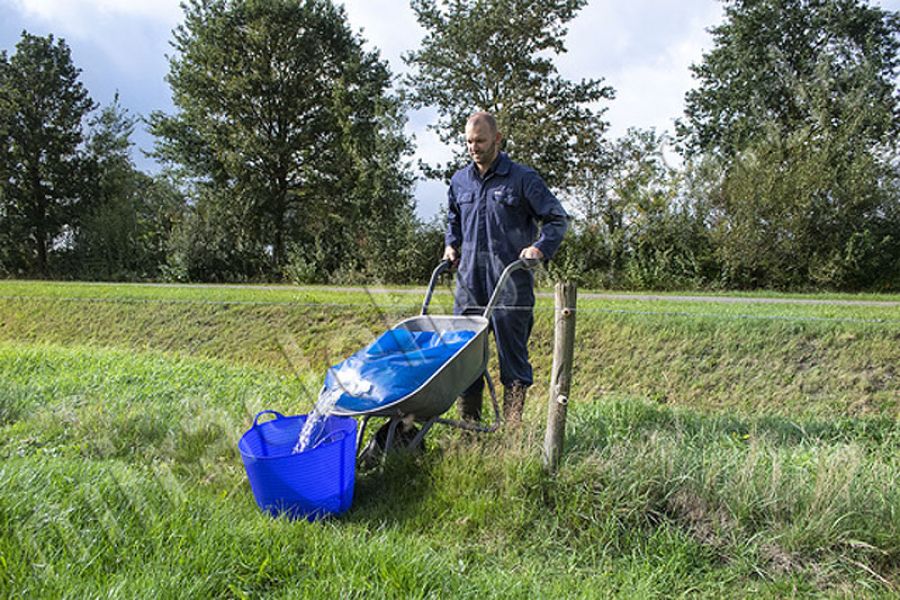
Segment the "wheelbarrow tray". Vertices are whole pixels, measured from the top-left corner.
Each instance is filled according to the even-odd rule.
[[[363,416],[413,418],[417,421],[425,421],[441,415],[451,407],[457,397],[485,373],[488,359],[488,318],[479,315],[469,316],[448,316],[420,315],[403,320],[394,326],[391,330],[406,330],[410,332],[430,332],[471,331],[475,334],[453,354],[437,366],[436,370],[416,389],[400,398],[366,410],[352,410],[337,403],[331,414],[342,416]]]

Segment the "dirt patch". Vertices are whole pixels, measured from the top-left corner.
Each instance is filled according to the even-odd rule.
[[[760,546],[761,557],[773,573],[779,575],[784,575],[800,571],[804,566],[798,556],[786,550],[773,542],[766,542]]]
[[[698,542],[715,550],[727,560],[727,549],[729,545],[728,532],[736,530],[739,526],[734,519],[722,509],[717,507],[712,507],[702,498],[692,491],[688,490],[679,490],[667,500],[666,511],[669,516],[689,533]]]

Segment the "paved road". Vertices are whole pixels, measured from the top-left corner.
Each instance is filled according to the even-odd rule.
[[[791,304],[828,305],[867,306],[894,307],[900,307],[900,301],[855,300],[845,299],[811,299],[768,297],[716,296],[666,295],[636,294],[597,293],[579,293],[579,298],[588,298],[618,300],[636,300],[655,301],[659,300],[691,302],[726,303]],[[545,292],[540,295],[553,295]]]
[[[831,305],[893,307],[900,307],[900,301],[861,300],[845,299],[818,299],[752,296],[726,296],[674,295],[650,294],[632,294],[609,292],[579,292],[578,297],[584,299],[613,300],[664,301],[712,303],[780,304]],[[156,283],[143,285],[181,287],[203,287],[255,289],[276,291],[292,289],[298,291],[305,289],[338,292],[366,292],[374,294],[407,294],[423,297],[425,289],[393,288],[374,285],[369,287],[351,286],[304,286],[243,284],[239,285],[219,284],[178,284]],[[553,292],[536,292],[539,297],[553,297]],[[443,293],[444,288],[436,293]]]

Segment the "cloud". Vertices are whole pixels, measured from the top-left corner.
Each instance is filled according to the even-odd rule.
[[[384,59],[388,60],[393,71],[397,73],[404,71],[405,67],[402,61],[402,54],[417,47],[425,31],[419,26],[408,0],[399,0],[374,2],[370,0],[345,0],[337,3],[343,4],[352,27],[357,33],[361,28],[363,38],[368,42],[370,47],[377,47]]]
[[[621,70],[611,77],[611,83],[620,91],[606,116],[611,124],[610,133],[614,136],[621,135],[628,127],[653,128],[660,130],[673,130],[674,120],[682,116],[685,94],[696,84],[689,67],[701,59],[704,47],[693,40],[686,40],[665,51],[656,59]]]
[[[73,47],[78,46],[103,55],[117,78],[137,76],[151,72],[156,76],[161,68],[165,69],[165,54],[168,50],[167,43],[171,29],[180,21],[182,14],[178,0],[11,0],[11,3],[27,22],[45,27],[56,36],[66,39]]]
[[[610,137],[618,137],[631,127],[671,130],[675,119],[682,115],[684,95],[694,84],[689,67],[702,59],[703,51],[711,46],[711,38],[707,30],[721,21],[721,4],[713,0],[687,0],[677,3],[662,3],[652,0],[633,0],[627,3],[591,2],[572,23],[567,41],[569,52],[558,60],[560,73],[569,79],[602,78],[616,90],[616,99],[603,105],[609,108],[604,117],[610,122]]]
[[[97,23],[107,23],[123,17],[131,19],[150,20],[173,25],[178,22],[182,14],[179,0],[12,0],[12,4],[27,17],[40,19],[51,25],[60,27],[72,33],[77,33],[82,35],[96,33]]]

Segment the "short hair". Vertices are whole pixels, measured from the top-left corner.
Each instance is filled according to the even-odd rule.
[[[496,119],[492,114],[486,111],[479,111],[470,115],[467,120],[467,125],[482,122],[486,123],[489,127],[492,133],[496,133],[499,131]]]

